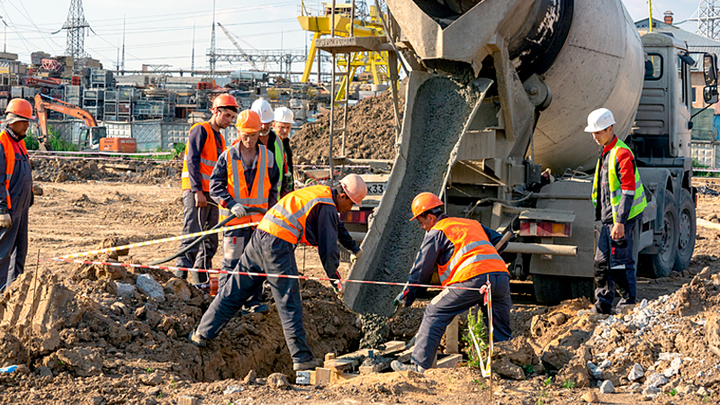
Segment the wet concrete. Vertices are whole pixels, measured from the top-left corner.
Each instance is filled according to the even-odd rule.
[[[450,156],[472,114],[474,107],[481,99],[481,92],[474,87],[460,84],[446,77],[413,73],[409,84],[407,109],[403,129],[401,148],[380,207],[376,211],[376,218],[362,246],[366,253],[353,267],[350,277],[354,279],[401,282],[405,282],[423,238],[424,232],[416,222],[407,222],[411,217],[411,202],[418,193],[428,191],[437,193],[441,191]],[[351,284],[346,292],[346,302],[355,312],[380,314],[388,316],[393,312],[393,300],[402,287]],[[413,86],[413,80],[423,82]],[[417,88],[415,96],[411,94],[413,88]]]

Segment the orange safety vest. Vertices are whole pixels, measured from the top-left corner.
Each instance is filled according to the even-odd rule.
[[[11,199],[9,191],[10,181],[14,172],[15,160],[15,149],[13,145],[16,142],[3,130],[0,134],[0,144],[2,144],[4,148],[6,166],[4,175],[3,175],[6,192],[7,209],[11,209]],[[28,154],[26,149],[24,139],[17,143],[24,155]]]
[[[432,229],[442,231],[454,246],[453,255],[445,265],[438,265],[439,278],[443,286],[468,280],[479,275],[492,272],[508,272],[504,261],[490,241],[481,224],[474,220],[459,218],[446,218],[437,222]]]
[[[308,243],[305,237],[305,227],[308,215],[314,206],[318,204],[327,204],[337,207],[332,197],[332,192],[330,186],[319,185],[308,187],[291,192],[284,197],[272,208],[267,212],[257,228],[286,241],[292,244],[302,243],[307,245]]]
[[[268,152],[265,146],[258,144],[259,150],[258,155],[256,160],[257,166],[252,190],[248,190],[239,148],[231,147],[227,152],[227,160],[228,164],[227,177],[227,190],[236,202],[248,207],[254,207],[268,209],[269,201],[269,196],[271,188],[269,170],[274,164],[273,160],[269,159]],[[247,216],[240,218],[236,218],[228,222],[227,226],[261,221],[264,214],[260,213],[252,213]],[[219,217],[220,221],[226,219],[231,213],[229,209],[221,207],[219,209]]]
[[[215,166],[219,155],[217,145],[215,139],[214,132],[209,122],[195,123],[191,128],[191,132],[196,125],[202,125],[205,130],[207,135],[203,150],[201,151],[200,160],[200,170],[202,191],[209,192],[210,188],[209,183],[210,177]],[[182,190],[190,190],[191,186],[187,164],[189,145],[189,138],[185,148],[185,155],[183,163],[182,176]],[[221,136],[221,152],[226,150],[225,138]]]

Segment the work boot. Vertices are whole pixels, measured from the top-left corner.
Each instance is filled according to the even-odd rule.
[[[205,347],[207,344],[207,340],[199,335],[196,331],[193,330],[190,334],[189,333],[188,340],[194,345],[200,347]]]
[[[269,312],[269,306],[266,304],[259,304],[248,307],[244,305],[242,309],[242,314],[245,315],[251,314],[258,313],[264,314]]]
[[[318,363],[317,359],[313,359],[313,360],[305,362],[295,363],[293,363],[293,370],[295,371],[312,370],[320,366],[319,361]]]
[[[420,373],[424,373],[426,370],[422,367],[418,365],[413,363],[407,364],[401,363],[400,361],[394,360],[391,363],[391,367],[394,371],[398,372],[403,371],[412,371]]]
[[[590,309],[586,310],[582,310],[578,311],[577,316],[580,317],[584,315],[591,314],[603,314],[602,312],[597,309],[598,308],[594,306]]]

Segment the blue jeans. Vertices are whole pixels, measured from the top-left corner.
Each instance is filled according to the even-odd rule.
[[[440,295],[436,296],[426,308],[417,336],[416,343],[411,357],[412,362],[426,369],[431,368],[435,359],[438,346],[447,327],[456,315],[463,313],[475,305],[482,304],[484,296],[473,290],[445,289]],[[510,293],[510,278],[508,272],[493,272],[480,275],[460,283],[451,284],[459,287],[480,288],[489,280],[491,284],[491,290],[493,313],[494,341],[502,341],[509,340],[512,336],[510,324],[510,312],[512,305]],[[486,325],[488,317],[486,307],[481,305]]]
[[[235,274],[228,278],[203,316],[196,332],[203,338],[210,339],[217,337],[222,329],[253,296],[266,279],[273,294],[283,328],[286,343],[294,363],[307,362],[315,359],[307,341],[302,318],[302,304],[298,279],[255,277]],[[295,245],[257,229],[253,234],[234,271],[276,274],[299,275],[294,254]]]

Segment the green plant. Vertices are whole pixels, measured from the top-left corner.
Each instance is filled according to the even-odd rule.
[[[451,384],[453,383],[452,376],[448,376],[449,383]]]
[[[25,139],[24,138],[26,149],[31,150],[38,150],[39,148],[39,143],[37,139],[31,134],[27,133]]]
[[[548,378],[543,381],[544,386],[546,387],[552,384],[552,377],[546,377]]]
[[[147,373],[151,373],[155,370],[152,368],[148,367],[147,369],[146,367],[146,371]]]
[[[171,386],[174,391],[176,388],[176,384],[174,378],[172,378],[171,381]]]
[[[160,391],[157,395],[157,399],[161,399],[163,397],[163,393],[161,392]]]
[[[478,309],[474,315],[470,309],[467,316],[468,326],[462,338],[469,348],[468,351],[469,361],[465,364],[470,367],[480,368],[481,364],[482,364],[481,359],[486,357],[490,348],[488,343],[488,332],[483,320],[482,313]]]
[[[530,375],[533,374],[534,370],[534,366],[532,364],[522,365],[521,367],[524,371],[526,375]]]
[[[677,395],[677,390],[674,388],[672,389],[666,393],[668,394],[666,395],[673,396]]]
[[[59,365],[63,365],[65,364],[62,360],[58,359],[58,363]]]
[[[562,388],[570,389],[574,389],[576,385],[576,382],[568,379],[569,380],[565,380],[562,385]]]
[[[484,390],[485,389],[489,388],[488,387],[485,383],[485,382],[480,380],[476,378],[472,380],[472,382],[477,384],[481,386],[479,387]]]

